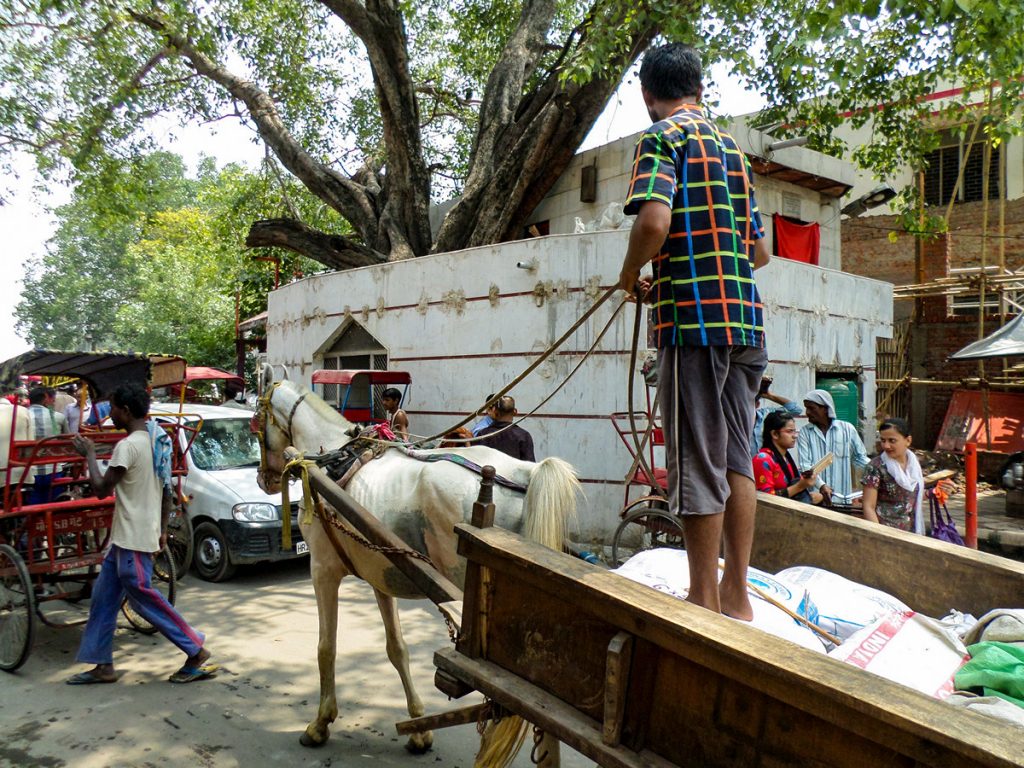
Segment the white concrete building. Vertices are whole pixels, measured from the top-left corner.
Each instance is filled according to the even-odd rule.
[[[287,365],[291,376],[308,384],[313,370],[326,367],[387,368],[411,371],[413,382],[407,404],[413,434],[432,435],[457,421],[510,381],[578,319],[606,287],[616,283],[629,232],[621,229],[581,234],[561,234],[306,278],[271,293],[269,305],[268,362]],[[861,376],[863,402],[874,403],[874,337],[890,333],[892,305],[890,284],[777,258],[756,276],[766,307],[770,375],[775,375],[775,390],[799,399],[822,371],[838,369]],[[600,542],[609,538],[623,503],[623,480],[632,460],[609,421],[611,412],[626,410],[627,374],[633,318],[629,307],[620,314],[596,351],[559,393],[523,424],[533,435],[539,457],[556,454],[575,464],[588,495],[579,520],[581,541]],[[618,302],[609,302],[560,350],[514,391],[520,412],[529,412],[561,382],[590,346]],[[769,179],[759,179],[763,201],[796,192]],[[562,204],[561,222],[591,211]],[[635,406],[644,407],[643,389],[638,384]],[[818,202],[820,210],[831,210],[832,203]],[[593,211],[608,205],[598,198]]]

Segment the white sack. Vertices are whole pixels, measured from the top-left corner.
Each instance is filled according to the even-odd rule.
[[[687,598],[689,587],[689,569],[686,551],[668,548],[657,548],[639,552],[613,572],[680,599]],[[824,646],[815,633],[797,622],[783,611],[751,593],[751,601],[754,614],[752,626],[817,652],[824,653]],[[783,580],[754,568],[748,568],[748,581],[794,612],[804,615],[802,611],[814,612],[814,608],[806,598],[805,591],[787,583]]]
[[[958,637],[934,620],[911,611],[889,614],[852,635],[841,646],[829,652],[829,656],[940,699],[948,698],[953,691],[955,672],[970,658],[965,647]]]
[[[785,582],[807,590],[818,612],[817,625],[831,634],[843,639],[889,613],[908,612],[910,608],[894,597],[884,592],[852,581],[826,570],[807,566],[797,566],[782,570],[776,576]]]

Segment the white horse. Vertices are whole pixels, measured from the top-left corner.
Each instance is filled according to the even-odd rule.
[[[423,462],[390,448],[360,469],[346,487],[349,494],[410,546],[424,554],[453,582],[463,585],[466,563],[456,554],[455,524],[470,519],[472,506],[479,493],[480,476],[449,461]],[[338,717],[335,683],[339,583],[344,576],[353,575],[372,585],[385,627],[387,656],[401,677],[410,717],[422,716],[425,710],[412,682],[395,599],[424,597],[384,555],[371,551],[343,535],[339,537],[348,563],[342,560],[316,518],[308,525],[301,523],[300,528],[310,550],[311,572],[319,613],[318,662],[321,686],[318,712],[300,739],[305,746],[320,746],[329,738],[329,725]],[[568,520],[573,517],[580,488],[573,468],[561,459],[549,458],[537,463],[521,461],[485,446],[427,451],[458,454],[481,466],[492,465],[499,475],[528,488],[525,494],[494,485],[495,524],[556,548],[561,548]],[[315,394],[286,380],[269,386],[256,417],[263,431],[264,466],[259,483],[268,493],[279,490],[284,448],[290,444],[308,456],[337,449],[351,440],[352,424]],[[432,744],[432,733],[428,731],[411,736],[406,748],[414,752],[426,751]]]

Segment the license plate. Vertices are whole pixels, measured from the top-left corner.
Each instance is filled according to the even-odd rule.
[[[295,546],[295,550],[296,554],[304,554],[309,552],[308,544],[304,541],[298,541]]]

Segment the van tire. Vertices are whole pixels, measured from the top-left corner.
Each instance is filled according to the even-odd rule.
[[[221,530],[214,522],[204,522],[195,527],[193,564],[199,576],[204,580],[212,582],[221,582],[231,578],[237,567],[230,562],[228,546],[227,542]]]

